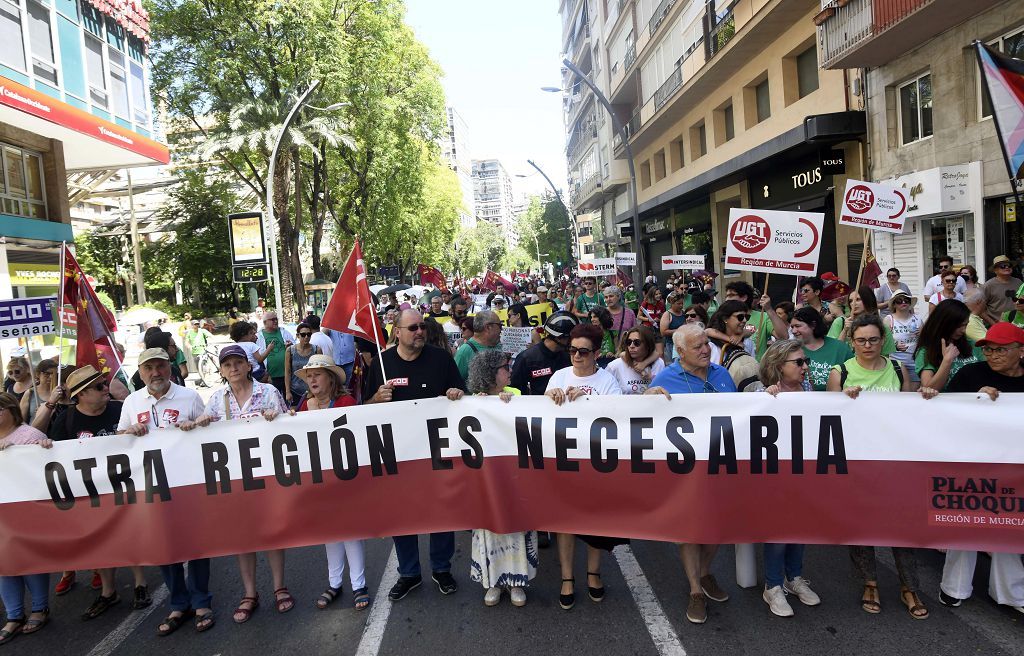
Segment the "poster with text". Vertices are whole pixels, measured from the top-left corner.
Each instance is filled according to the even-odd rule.
[[[781,273],[793,275],[813,275],[817,268],[821,244],[824,214],[811,212],[794,212],[732,208],[730,212],[725,264],[727,268],[768,273]]]
[[[661,257],[662,270],[699,270],[705,268],[705,255],[665,255]]]
[[[848,179],[842,203],[839,224],[899,234],[903,231],[908,205],[904,192],[888,185]]]
[[[580,261],[578,265],[578,275],[581,277],[593,277],[610,276],[616,274],[616,263],[615,258],[597,258],[587,261]]]

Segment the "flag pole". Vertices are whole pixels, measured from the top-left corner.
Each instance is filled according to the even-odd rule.
[[[29,341],[29,337],[18,338],[19,346],[24,338],[25,357],[28,364],[30,376],[33,382],[32,387],[33,395],[35,399],[37,408],[40,405],[39,400],[38,387],[34,368],[32,364],[31,349]]]
[[[867,228],[863,228],[863,236],[862,253],[860,261],[860,265],[858,274],[857,283],[854,288],[854,290],[859,290],[863,279],[864,267],[865,269],[869,242],[870,238],[870,232]]]
[[[109,334],[107,334],[107,340],[118,367],[118,371],[123,373],[124,368],[123,362],[118,351],[117,346]],[[127,374],[123,374],[126,385],[130,393],[134,391],[130,378]],[[111,377],[112,381],[116,376],[116,371]]]
[[[65,292],[66,268],[65,258],[66,246],[66,241],[62,241],[62,245],[60,257],[60,275],[59,296],[57,300],[57,309],[59,321],[58,342],[58,353],[57,386],[61,386],[61,378],[63,355],[64,313],[63,312]]]

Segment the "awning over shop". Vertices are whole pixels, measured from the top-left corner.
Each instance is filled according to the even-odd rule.
[[[24,130],[63,142],[65,169],[111,169],[154,164],[167,164],[170,158],[167,146],[114,123],[103,119],[4,77],[0,76],[0,121]]]

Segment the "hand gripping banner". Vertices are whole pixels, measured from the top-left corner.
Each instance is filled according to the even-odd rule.
[[[508,532],[530,529],[700,543],[778,542],[912,546],[1019,552],[1024,544],[1024,446],[1017,428],[1024,395],[1003,394],[996,402],[970,395],[944,395],[929,402],[910,394],[863,394],[856,401],[838,393],[749,394],[660,397],[587,397],[558,407],[544,397],[519,397],[506,404],[495,398],[440,399],[309,412],[268,422],[260,418],[216,424],[187,433],[165,428],[144,437],[113,436],[58,443],[51,449],[21,445],[0,451],[0,575],[175,562],[196,558],[369,537],[477,528]]]

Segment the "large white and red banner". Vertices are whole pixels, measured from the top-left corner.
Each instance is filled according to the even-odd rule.
[[[164,428],[143,437],[113,436],[58,443],[51,449],[19,445],[0,451],[0,575],[176,562],[188,559],[369,537],[481,528],[504,533],[528,529],[702,543],[766,542],[889,545],[1020,552],[1024,543],[1024,445],[1017,429],[1024,395],[1003,394],[996,402],[970,395],[944,395],[929,402],[911,394],[863,394],[856,401],[838,393],[750,394],[659,397],[587,397],[558,407],[545,397],[444,399],[322,410],[266,421],[261,418],[224,422],[186,433]]]
[[[732,269],[806,276],[814,275],[818,265],[824,219],[824,213],[779,211],[732,208],[728,224],[725,266]]]

